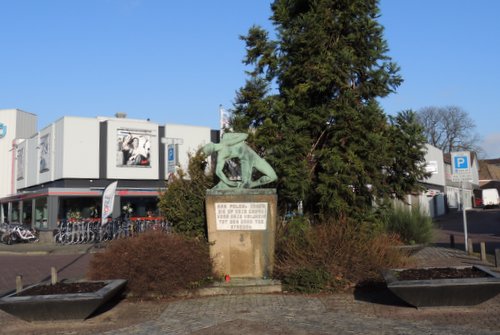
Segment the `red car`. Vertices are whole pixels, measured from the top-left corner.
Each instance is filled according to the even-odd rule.
[[[474,207],[482,207],[483,205],[483,203],[482,198],[476,197],[474,200],[475,204],[474,202]]]

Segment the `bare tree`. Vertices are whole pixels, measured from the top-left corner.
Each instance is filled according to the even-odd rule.
[[[483,151],[479,145],[480,141],[480,136],[476,133],[474,121],[469,117],[468,113],[461,108],[456,106],[438,107],[431,106],[423,108],[418,111],[418,119],[424,128],[424,133],[427,139],[428,143],[442,150],[447,153],[455,151],[473,151],[480,154]]]

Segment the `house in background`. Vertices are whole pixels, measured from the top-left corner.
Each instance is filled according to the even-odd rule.
[[[427,214],[433,218],[442,215],[446,214],[445,171],[443,157],[443,152],[439,149],[429,144],[426,144],[425,166],[426,171],[430,173],[430,177],[419,181],[420,185],[425,189],[421,192],[407,195],[404,202],[399,201],[395,201],[396,206],[405,206],[409,208],[419,208],[422,212]]]
[[[500,192],[500,158],[496,159],[490,159],[480,160],[479,163],[480,168],[479,173],[479,184],[481,189],[492,188],[497,188]]]
[[[426,170],[432,175],[428,178],[419,182],[426,188],[426,191],[419,195],[419,201],[421,209],[427,212],[432,217],[437,217],[446,213],[445,180],[445,171],[443,157],[443,151],[429,144],[426,145],[427,152],[425,156],[426,166]]]
[[[470,168],[472,177],[469,181],[461,182],[452,181],[452,169],[451,154],[449,153],[444,154],[445,175],[446,181],[445,191],[446,195],[448,209],[453,210],[461,210],[463,205],[466,208],[470,208],[474,207],[476,194],[479,189],[479,164],[477,156],[474,152],[470,152],[469,160],[471,164]],[[462,191],[464,196],[464,200],[462,205]]]

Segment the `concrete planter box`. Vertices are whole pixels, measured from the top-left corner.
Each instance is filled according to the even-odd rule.
[[[463,266],[459,267],[447,267],[459,269],[470,268],[475,268],[485,273],[487,277],[475,278],[441,279],[419,280],[398,280],[398,273],[407,269],[394,269],[388,270],[383,273],[388,289],[405,302],[416,307],[447,306],[467,306],[479,304],[496,296],[500,291],[500,275],[482,266]]]
[[[82,320],[87,318],[102,305],[117,295],[125,286],[126,280],[120,279],[115,280],[99,281],[107,284],[97,291],[90,293],[57,294],[49,295],[17,296],[15,292],[0,298],[0,309],[10,314],[27,321],[69,320]],[[35,286],[45,284],[37,284],[28,287],[23,290],[27,290]]]

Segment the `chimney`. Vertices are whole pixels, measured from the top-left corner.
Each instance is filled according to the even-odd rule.
[[[115,117],[118,118],[126,118],[127,116],[127,114],[123,112],[117,112],[116,114],[115,112]]]

